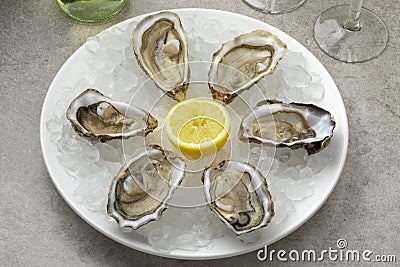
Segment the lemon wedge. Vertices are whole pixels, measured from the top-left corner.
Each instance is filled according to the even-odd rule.
[[[211,99],[205,98],[193,98],[178,103],[170,109],[165,120],[164,131],[172,143],[186,156],[196,159],[214,154],[223,147],[229,135],[231,122],[229,113],[223,105]]]

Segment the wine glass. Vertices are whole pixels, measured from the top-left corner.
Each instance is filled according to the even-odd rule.
[[[261,11],[265,13],[273,13],[271,14],[283,13],[291,11],[297,8],[305,2],[305,0],[242,0],[251,7],[257,10]]]
[[[317,43],[322,50],[328,55],[338,60],[345,62],[364,62],[377,57],[384,51],[388,41],[388,31],[384,23],[377,14],[370,10],[362,7],[363,0],[350,0],[350,5],[341,5],[332,7],[324,11],[318,18],[314,27],[314,36]]]

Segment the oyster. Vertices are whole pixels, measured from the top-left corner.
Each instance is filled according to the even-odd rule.
[[[288,147],[295,149],[303,147],[311,154],[318,152],[327,146],[332,136],[335,126],[335,122],[332,115],[327,111],[319,107],[312,104],[292,103],[287,104],[274,100],[266,100],[259,103],[242,121],[239,132],[239,138],[244,141],[267,144],[273,145],[277,147]]]
[[[149,148],[128,161],[126,167],[122,168],[112,182],[109,193],[107,209],[108,215],[115,219],[120,227],[128,227],[136,229],[151,221],[159,219],[162,213],[166,209],[167,203],[171,198],[174,192],[183,179],[185,165],[184,161],[171,152],[165,151],[158,145],[152,145]]]
[[[157,120],[144,110],[138,108],[119,101],[115,101],[94,89],[87,89],[71,102],[67,110],[66,116],[76,131],[82,136],[88,139],[97,140],[104,142],[112,139],[121,138],[127,138],[138,135],[146,135],[157,127],[158,123]]]
[[[139,64],[148,76],[152,78],[155,84],[168,95],[178,101],[184,100],[188,86],[189,76],[189,72],[187,38],[181,23],[180,19],[177,14],[170,12],[160,12],[160,13],[148,16],[138,23],[137,27],[133,32],[133,49]]]
[[[203,179],[205,195],[207,201],[213,213],[227,225],[234,233],[238,235],[252,231],[266,226],[271,220],[274,214],[274,208],[270,193],[269,193],[265,179],[259,171],[249,164],[232,161],[222,161],[215,167],[206,168],[203,174]]]
[[[269,32],[262,30],[255,30],[255,31],[241,35],[226,43],[214,54],[209,74],[209,87],[212,93],[214,99],[221,101],[227,104],[233,101],[236,96],[242,92],[249,89],[262,78],[268,74],[272,74],[278,62],[286,54],[286,45],[274,35]]]

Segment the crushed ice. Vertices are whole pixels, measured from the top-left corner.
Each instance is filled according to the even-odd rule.
[[[61,96],[55,105],[54,116],[45,123],[51,137],[51,142],[56,146],[58,162],[65,168],[75,186],[74,196],[76,201],[88,209],[104,213],[108,189],[111,180],[122,166],[123,156],[137,153],[143,139],[136,137],[122,146],[121,141],[115,140],[105,143],[93,143],[82,138],[76,134],[65,117],[65,112],[70,101],[88,87],[97,88],[107,95],[118,100],[130,99],[135,90],[147,79],[136,62],[131,46],[131,32],[138,22],[131,22],[127,26],[114,28],[88,39],[84,46],[88,52],[85,61],[90,68],[76,82],[61,89]],[[308,156],[305,150],[277,149],[275,155],[271,149],[259,146],[255,146],[250,149],[249,162],[257,166],[263,174],[268,174],[267,180],[275,205],[275,215],[271,224],[280,224],[295,210],[294,203],[314,195],[313,183],[317,175],[335,158],[329,147],[315,156]],[[200,248],[213,248],[215,238],[225,236],[234,236],[210,211],[208,207],[182,208],[170,207],[163,215],[162,219],[143,226],[137,232],[146,237],[154,249],[169,251],[175,249],[196,250]],[[302,53],[289,51],[279,64],[273,75],[268,76],[261,81],[259,86],[267,98],[289,101],[314,102],[324,98],[324,87],[318,74],[308,71],[306,59]],[[213,53],[219,48],[222,43],[242,33],[237,25],[225,26],[218,20],[195,16],[182,19],[188,35],[190,61],[210,61]],[[254,242],[260,239],[262,232],[256,231],[239,237],[244,242]],[[162,104],[153,111],[162,114],[166,114],[170,105]],[[255,105],[256,99],[250,99],[251,105]]]

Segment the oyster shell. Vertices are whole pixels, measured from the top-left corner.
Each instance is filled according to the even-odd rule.
[[[157,120],[144,110],[119,101],[115,101],[94,89],[87,89],[71,102],[67,110],[66,116],[71,123],[74,129],[82,136],[88,139],[97,140],[104,142],[112,139],[121,138],[127,138],[138,135],[146,135],[157,127],[158,123]]]
[[[160,12],[160,13],[148,16],[138,23],[137,27],[133,32],[133,49],[139,64],[148,76],[152,78],[155,84],[168,95],[178,101],[184,100],[188,86],[189,76],[189,72],[187,38],[178,15],[171,12]]]
[[[251,165],[235,161],[222,161],[215,167],[206,168],[203,174],[204,191],[206,199],[213,213],[220,219],[237,235],[250,232],[268,225],[274,214],[274,206],[265,179],[259,171]]]
[[[109,216],[115,219],[120,227],[128,227],[136,229],[151,221],[159,219],[162,213],[166,209],[167,203],[171,198],[174,192],[184,178],[184,171],[185,165],[184,161],[170,151],[164,151],[159,145],[152,145],[149,148],[128,161],[126,167],[122,168],[112,182],[108,197],[107,211]]]
[[[239,138],[243,141],[268,144],[278,147],[288,147],[295,149],[303,147],[311,154],[316,153],[327,146],[332,136],[335,126],[335,122],[332,115],[327,111],[319,107],[312,104],[292,103],[287,104],[274,100],[266,100],[259,103],[242,121],[239,132]]]
[[[254,31],[241,35],[226,43],[214,54],[209,74],[209,87],[212,93],[214,99],[221,101],[227,104],[233,101],[236,96],[242,92],[249,89],[262,78],[267,75],[272,73],[280,59],[285,55],[287,49],[285,44],[274,35],[267,31],[261,30]]]

